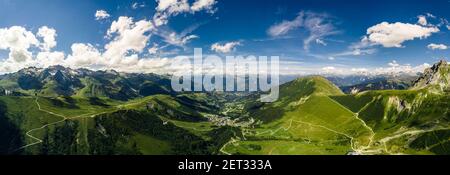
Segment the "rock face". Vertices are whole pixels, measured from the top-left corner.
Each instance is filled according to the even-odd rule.
[[[424,74],[415,81],[413,86],[412,89],[422,89],[427,88],[431,90],[438,91],[448,91],[450,87],[449,88],[450,76],[449,74],[450,70],[450,65],[444,60],[442,60],[437,63],[432,66],[432,67],[425,69]]]

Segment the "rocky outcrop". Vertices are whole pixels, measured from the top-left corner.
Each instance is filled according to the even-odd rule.
[[[444,60],[442,60],[437,63],[432,66],[432,67],[425,69],[423,75],[418,78],[418,79],[414,81],[412,89],[421,89],[428,88],[431,90],[443,91],[447,91],[449,88],[450,77],[449,73],[450,69],[450,65]]]

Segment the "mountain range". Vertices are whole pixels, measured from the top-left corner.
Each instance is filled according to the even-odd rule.
[[[112,70],[96,71],[85,69],[73,69],[60,66],[53,66],[46,68],[27,68],[11,74],[0,75],[0,154],[18,154],[65,155],[80,154],[84,155],[177,154],[351,154],[450,154],[450,112],[449,75],[450,65],[444,61],[440,61],[417,77],[389,77],[360,80],[353,83],[331,83],[345,79],[316,76],[301,77],[280,85],[280,98],[272,103],[263,103],[258,101],[259,93],[187,92],[182,93],[171,91],[169,75],[123,73]]]

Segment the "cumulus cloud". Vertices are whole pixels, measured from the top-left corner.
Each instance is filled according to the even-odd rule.
[[[268,35],[275,37],[283,36],[296,29],[301,28],[305,29],[309,34],[303,41],[304,50],[308,51],[311,43],[315,41],[318,44],[324,44],[323,39],[324,37],[332,35],[339,33],[340,32],[336,31],[331,19],[328,15],[310,12],[306,12],[302,11],[296,17],[296,18],[290,21],[288,20],[283,21],[283,22],[272,25],[267,31]]]
[[[105,10],[97,10],[95,14],[96,21],[97,20],[101,20],[106,19],[110,17],[110,13],[109,15]]]
[[[432,50],[445,50],[449,48],[447,45],[441,44],[436,44],[432,43],[427,46],[427,47]]]
[[[71,47],[71,53],[65,58],[64,52],[54,51],[50,50],[56,46],[56,30],[46,26],[41,27],[36,34],[29,31],[22,27],[16,26],[0,29],[0,50],[9,50],[8,58],[0,62],[0,72],[12,72],[29,66],[46,67],[53,65],[62,65],[75,68],[81,67],[95,69],[101,69],[110,68],[120,70],[132,70],[139,71],[136,66],[144,64],[145,59],[140,60],[138,56],[145,48],[150,35],[149,31],[153,29],[151,22],[145,20],[135,21],[131,18],[127,17],[121,17],[113,23],[107,32],[107,38],[111,40],[104,47],[105,50],[102,52],[92,45],[87,43],[74,43]],[[42,38],[41,42],[36,38]]]
[[[1,28],[0,31],[0,49],[9,49],[14,50],[27,49],[31,47],[29,46],[35,45],[35,47],[39,43],[35,36],[32,32],[28,31],[24,28],[19,26],[13,26],[9,28]]]
[[[38,63],[34,66],[39,67],[46,67],[52,65],[60,65],[64,63],[65,55],[63,52],[56,51],[54,52],[50,52],[47,51],[43,52],[39,52],[36,57],[36,63]]]
[[[29,50],[30,47],[39,45],[39,42],[33,33],[20,26],[13,26],[9,28],[0,28],[0,50],[9,50],[8,59],[11,62],[26,62],[32,58],[32,54]]]
[[[75,43],[71,45],[71,50],[72,54],[68,55],[66,62],[65,60],[65,65],[68,66],[78,68],[83,67],[90,68],[94,68],[99,65],[105,64],[104,61],[105,61],[100,52],[100,51],[90,44],[79,43]]]
[[[41,44],[41,48],[46,51],[48,51],[57,45],[56,38],[57,34],[55,29],[47,27],[48,26],[44,26],[40,28],[39,29],[37,35],[37,36],[42,38],[44,42]]]
[[[0,72],[11,72],[16,71],[25,67],[33,66],[42,67],[63,63],[65,57],[63,52],[56,52],[50,50],[57,45],[56,38],[56,30],[52,28],[45,26],[39,28],[37,33],[35,35],[33,32],[29,31],[23,27],[17,26],[13,26],[9,28],[0,28],[0,50],[9,50],[8,58],[0,61]],[[32,49],[36,53],[31,52]],[[41,41],[36,38],[41,38]]]
[[[132,61],[132,60],[136,61],[136,56],[130,55],[128,54],[133,53],[141,53],[146,46],[150,36],[149,32],[154,29],[154,27],[151,22],[152,21],[142,20],[134,22],[133,19],[134,18],[122,16],[117,20],[113,22],[110,28],[107,32],[107,36],[111,38],[112,37],[112,41],[105,45],[105,52],[102,56],[112,61],[109,65],[116,65],[122,62]]]
[[[378,45],[382,45],[384,47],[395,47],[399,48],[404,46],[402,44],[406,41],[417,39],[423,39],[428,37],[435,33],[441,31],[436,27],[427,27],[414,24],[404,23],[399,22],[393,23],[383,22],[373,26],[367,29],[367,36],[363,37],[362,43],[367,41],[374,44]]]
[[[237,46],[241,45],[242,44],[238,41],[233,41],[235,42],[230,42],[223,44],[217,43],[213,43],[215,44],[211,45],[211,50],[217,52],[224,53],[228,53],[234,50]]]

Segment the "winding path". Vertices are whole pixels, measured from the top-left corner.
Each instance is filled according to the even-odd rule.
[[[49,111],[41,108],[41,107],[38,101],[38,97],[36,95],[35,102],[38,108],[38,110],[55,116],[62,118],[61,120],[55,122],[49,123],[37,128],[32,129],[26,132],[26,135],[34,140],[34,142],[23,146],[14,150],[13,152],[15,152],[26,148],[32,146],[39,144],[43,142],[42,140],[32,135],[31,133],[36,131],[41,130],[49,126],[58,124],[70,119],[73,120],[73,119],[82,118],[86,116],[86,115],[93,114],[89,117],[93,117],[100,114],[105,113],[105,112],[95,114],[91,113],[88,113],[84,114],[74,117],[70,118],[66,116]]]

